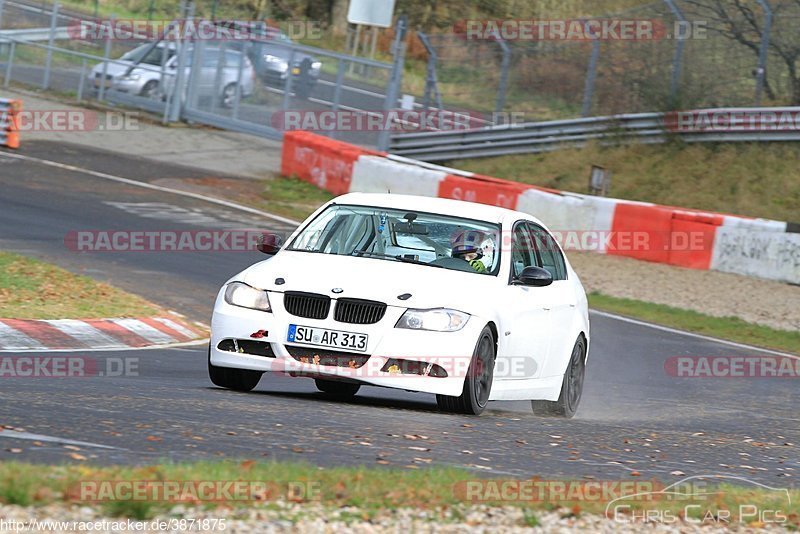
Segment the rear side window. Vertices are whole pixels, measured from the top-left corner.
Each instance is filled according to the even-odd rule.
[[[554,280],[566,280],[567,276],[566,265],[562,253],[554,239],[548,232],[536,224],[528,223],[530,229],[534,239],[537,251],[541,260],[541,267],[550,272]]]

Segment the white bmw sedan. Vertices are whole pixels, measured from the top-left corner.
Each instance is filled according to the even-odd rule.
[[[590,339],[587,302],[584,289],[558,244],[540,221],[526,214],[501,208],[446,199],[387,194],[350,193],[330,201],[308,218],[284,243],[277,235],[265,234],[258,249],[271,256],[234,276],[219,291],[213,314],[208,369],[213,384],[240,391],[253,390],[264,372],[315,379],[318,390],[342,399],[355,395],[363,384],[435,394],[441,410],[479,415],[490,400],[530,400],[536,414],[573,417],[580,402]]]

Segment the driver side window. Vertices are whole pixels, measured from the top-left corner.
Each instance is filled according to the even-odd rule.
[[[532,237],[527,226],[524,222],[517,222],[514,228],[512,239],[512,277],[518,277],[524,268],[537,265],[535,250]]]

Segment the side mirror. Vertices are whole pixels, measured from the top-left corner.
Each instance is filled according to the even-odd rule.
[[[280,235],[272,233],[263,233],[261,236],[257,245],[257,249],[261,252],[268,255],[274,255],[279,251],[283,244],[283,240]]]
[[[552,284],[553,280],[551,273],[543,268],[535,266],[530,266],[524,268],[520,275],[516,278],[515,282],[521,285],[537,287],[543,287]]]

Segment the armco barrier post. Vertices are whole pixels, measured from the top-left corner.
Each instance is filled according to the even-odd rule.
[[[758,66],[756,72],[755,105],[760,107],[763,88],[766,77],[766,67],[768,55],[773,14],[772,10],[769,4],[766,0],[757,0],[764,12],[764,21],[759,50]]]
[[[42,89],[46,90],[49,89],[52,60],[53,50],[57,25],[59,7],[59,3],[54,3],[52,9],[50,24],[50,29],[48,41],[48,47],[46,53],[45,67],[42,85]]]
[[[404,66],[404,42],[408,25],[407,16],[403,15],[398,18],[395,29],[395,38],[393,45],[394,60],[383,108],[386,117],[393,108],[395,108],[399,93],[402,79],[402,74]],[[388,149],[390,142],[390,132],[388,128],[385,128],[379,133],[377,146],[378,150],[383,151]]]
[[[600,40],[596,40],[593,41],[586,75],[582,108],[582,117],[587,117],[591,114],[592,102],[594,95],[595,83],[600,50]]]

